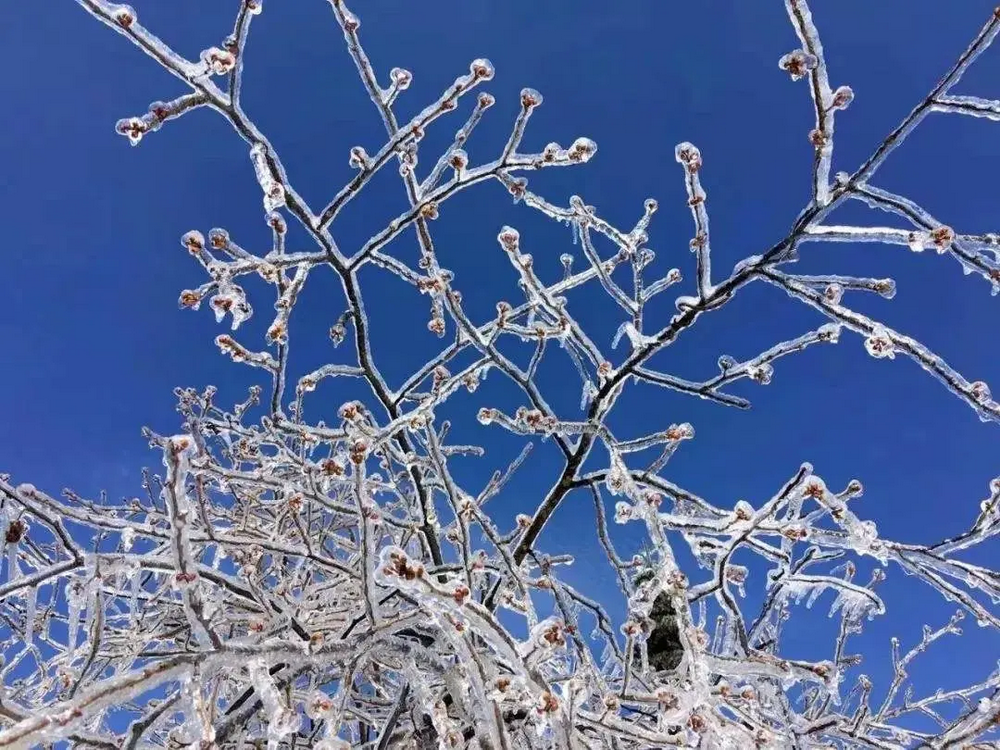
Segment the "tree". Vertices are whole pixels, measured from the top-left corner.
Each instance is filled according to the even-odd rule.
[[[892,298],[892,280],[794,272],[801,246],[811,242],[874,242],[944,253],[1000,290],[997,236],[961,234],[907,198],[876,187],[871,180],[887,158],[932,112],[1000,119],[1000,102],[954,93],[959,80],[1000,32],[998,8],[938,84],[853,172],[831,175],[835,118],[853,102],[850,87],[832,88],[817,28],[805,0],[784,3],[801,47],[779,58],[780,69],[810,89],[815,113],[811,196],[783,239],[722,275],[713,269],[702,155],[690,142],[676,148],[694,226],[692,282],[675,269],[651,279],[647,231],[658,205],[650,199],[633,228],[618,229],[578,196],[558,205],[529,189],[525,172],[587,163],[598,147],[587,138],[525,154],[521,139],[542,95],[525,88],[507,144],[492,161],[474,166],[464,147],[495,99],[479,89],[494,76],[490,61],[478,59],[414,119],[401,124],[393,106],[412,81],[410,72],[394,67],[386,80],[363,51],[357,18],[341,0],[329,5],[388,138],[376,153],[350,149],[355,176],[319,211],[295,190],[275,149],[240,106],[244,51],[262,0],[242,0],[231,36],[193,61],[184,58],[145,28],[132,8],[99,0],[77,2],[181,80],[191,91],[116,124],[133,145],[191,110],[212,109],[246,142],[274,242],[268,253],[252,253],[222,229],[184,234],[182,242],[209,280],[180,294],[181,307],[207,305],[236,331],[253,313],[245,287],[256,276],[275,293],[275,313],[262,346],[225,333],[215,339],[223,353],[260,373],[263,382],[232,408],[218,404],[216,388],[177,390],[183,433],[147,436],[163,457],[163,476],[146,475],[147,499],[121,504],[52,497],[31,485],[1,480],[7,560],[0,589],[7,629],[0,747],[25,747],[67,739],[80,746],[459,747],[966,747],[995,733],[1000,713],[1000,673],[987,671],[965,688],[919,696],[907,686],[907,668],[932,642],[957,633],[966,614],[988,628],[999,628],[1000,573],[967,558],[1000,531],[1000,479],[963,533],[928,546],[887,540],[854,510],[861,483],[833,490],[805,463],[764,504],[721,507],[678,486],[664,476],[669,459],[695,432],[686,422],[639,435],[613,432],[609,419],[623,391],[642,382],[738,409],[750,404],[728,388],[741,379],[769,383],[776,360],[843,336],[860,336],[873,358],[911,358],[985,421],[1000,421],[1000,407],[983,381],[970,381],[920,342],[847,305],[844,297],[865,291]],[[493,320],[473,322],[453,274],[440,264],[431,227],[448,198],[487,180],[500,182],[520,205],[571,226],[587,267],[577,271],[566,254],[562,279],[541,279],[517,229],[501,227],[496,239],[518,276],[521,303],[499,302]],[[827,324],[742,361],[722,356],[716,376],[695,382],[653,368],[652,358],[751,284],[769,284],[829,319]],[[371,342],[359,271],[379,267],[430,299],[429,330],[452,338],[399,384],[382,376]],[[892,683],[877,690],[845,647],[868,619],[886,610],[877,585],[894,565],[958,605],[953,619],[927,627],[919,644],[892,643]],[[526,438],[526,448],[513,463],[473,489],[455,476],[453,458],[480,450],[448,441],[451,423],[440,416],[462,389],[472,392],[487,378],[506,380],[520,390],[523,406],[509,411],[486,405],[475,414],[481,424]],[[597,534],[628,604],[624,621],[561,573],[570,558],[543,552],[543,530],[567,499],[590,495],[596,515]],[[352,358],[297,375],[290,356],[291,314],[310,275],[333,274],[348,306],[329,331],[333,343]],[[352,254],[339,247],[330,228],[374,177],[396,165],[410,203]],[[555,446],[562,466],[530,515],[503,529],[484,507],[504,489],[537,439]],[[840,630],[827,661],[790,658],[781,641],[795,604],[831,592]],[[567,293],[598,286],[622,312],[614,357],[575,318]],[[564,414],[550,406],[537,372],[552,357],[568,358],[580,378],[581,412]],[[332,425],[306,415],[310,396],[325,379],[359,380],[368,395],[342,404]],[[470,112],[450,145],[419,178],[417,157],[425,131],[463,105]],[[851,200],[902,218],[910,228],[829,224],[828,216]],[[607,494],[617,523],[642,526],[649,542],[644,555],[620,556],[607,523]],[[646,305],[673,286],[683,290],[668,321],[647,314]],[[388,251],[394,238],[414,234],[421,250],[416,268]],[[302,252],[285,246],[293,220],[315,246]],[[739,596],[760,580],[760,609]],[[860,563],[878,563],[868,583],[856,580]],[[693,567],[677,561],[682,545],[694,556]]]

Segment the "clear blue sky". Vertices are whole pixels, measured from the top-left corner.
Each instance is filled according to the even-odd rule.
[[[169,124],[133,149],[113,129],[115,121],[185,92],[179,83],[69,0],[7,4],[1,29],[0,201],[4,217],[0,374],[0,470],[54,492],[67,485],[84,494],[136,495],[142,465],[158,466],[138,432],[143,424],[163,433],[178,429],[172,387],[217,384],[221,403],[240,401],[253,376],[217,354],[211,314],[176,310],[178,292],[203,282],[201,271],[178,244],[183,231],[222,226],[241,244],[258,251],[269,241],[246,148],[218,116],[204,109]],[[631,228],[648,196],[662,205],[649,235],[661,271],[676,265],[692,280],[691,225],[673,146],[691,139],[703,152],[717,274],[783,236],[808,197],[811,107],[805,83],[791,84],[776,60],[798,45],[780,0],[678,3],[631,0],[491,3],[444,0],[413,5],[372,0],[359,7],[364,44],[383,80],[392,65],[412,69],[416,81],[398,104],[403,120],[426,104],[478,55],[492,59],[498,75],[487,87],[498,99],[469,148],[474,162],[493,158],[505,139],[521,86],[534,86],[546,96],[525,137],[532,148],[589,135],[601,148],[590,165],[538,175],[531,187],[560,204],[576,192],[615,223]],[[625,398],[613,424],[620,434],[639,434],[657,425],[690,420],[698,432],[669,465],[668,478],[720,504],[763,501],[806,459],[837,489],[856,476],[867,488],[856,509],[891,539],[928,542],[966,528],[999,468],[1000,425],[987,425],[908,360],[876,361],[847,333],[836,347],[819,347],[779,362],[771,386],[737,385],[755,408],[741,412],[641,387]],[[383,139],[382,126],[361,87],[326,2],[319,0],[270,0],[252,28],[243,103],[279,151],[298,191],[319,208],[351,177],[347,150],[361,144],[374,154]],[[833,85],[850,84],[857,100],[838,120],[834,169],[852,171],[935,82],[989,16],[993,0],[941,4],[927,0],[814,0]],[[925,342],[968,376],[1000,386],[1000,357],[993,335],[998,303],[982,280],[963,276],[951,260],[893,247],[807,246],[802,271],[895,277],[900,291],[893,302],[856,296],[849,302]],[[999,231],[1000,125],[944,115],[931,118],[873,182],[906,194],[961,232]],[[575,252],[569,232],[512,203],[499,185],[471,190],[447,205],[433,228],[442,263],[455,271],[474,318],[484,321],[499,298],[516,300],[515,277],[494,241],[502,223],[518,226],[543,275],[557,276],[561,252]],[[709,378],[721,353],[743,358],[824,322],[770,287],[747,288],[726,310],[706,317],[656,362],[684,378]],[[426,330],[427,300],[374,272],[366,276],[378,362],[392,383],[439,346]],[[886,674],[889,635],[918,640],[921,623],[942,624],[952,610],[894,569],[883,589],[890,611],[855,643],[874,675]],[[189,58],[228,35],[236,2],[133,0],[142,22]],[[613,585],[597,554],[590,497],[580,493],[561,511],[542,544],[550,550],[584,550],[570,579],[606,592]],[[348,358],[321,335],[344,309],[335,284],[311,279],[292,329],[317,334],[294,350],[296,371]],[[338,242],[349,251],[403,207],[405,198],[390,168],[334,227]],[[458,462],[456,471],[474,490],[517,452],[520,442],[475,424],[472,397],[454,409],[456,439],[483,442],[488,457]],[[984,676],[1000,651],[997,638],[970,624],[967,639],[940,643],[923,667]],[[544,448],[493,509],[505,526],[517,512],[530,512],[549,485],[552,466]],[[570,298],[578,317],[607,349],[620,319],[599,295]],[[993,98],[1000,94],[1000,49],[991,50],[957,91]],[[553,403],[573,416],[579,387],[562,364],[542,373]],[[434,128],[421,152],[425,171],[465,116],[460,113]],[[360,392],[319,391],[313,417]],[[494,405],[515,406],[509,387],[491,385],[480,393]],[[258,316],[241,339],[263,332],[271,299],[255,297]],[[884,224],[887,217],[852,208],[840,220]],[[409,234],[389,250],[412,260],[417,250]],[[792,631],[791,649],[808,649],[806,631]],[[670,316],[666,304],[650,309],[651,326]],[[309,249],[293,234],[292,248]]]

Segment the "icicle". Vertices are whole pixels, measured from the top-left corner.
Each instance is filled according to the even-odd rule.
[[[83,585],[78,579],[74,579],[67,587],[66,591],[66,595],[68,607],[67,624],[68,629],[67,640],[67,649],[70,653],[76,648],[78,632],[80,623],[80,617],[84,602],[85,594],[85,590]]]
[[[28,586],[25,595],[25,618],[24,637],[26,645],[33,641],[37,606],[37,586]]]
[[[8,549],[7,560],[8,580],[12,582],[17,581],[20,576],[20,568],[18,564],[18,545],[15,543],[8,543]]]

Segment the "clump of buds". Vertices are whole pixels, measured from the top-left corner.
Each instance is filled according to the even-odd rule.
[[[460,583],[456,584],[452,592],[452,597],[457,605],[462,606],[468,599],[471,593],[469,588],[464,584]]]
[[[362,439],[358,439],[352,442],[349,453],[352,462],[357,465],[363,463],[367,454],[369,447],[366,441]]]
[[[19,519],[15,519],[8,524],[5,535],[5,542],[8,544],[18,544],[25,536],[27,529],[27,524],[23,521]]]
[[[400,548],[387,547],[382,554],[382,561],[381,572],[387,577],[413,581],[424,577],[425,571],[423,565],[418,562],[412,562]]]
[[[323,460],[320,464],[320,469],[324,475],[332,477],[339,477],[343,476],[345,472],[345,468],[343,464],[332,458],[328,458]]]

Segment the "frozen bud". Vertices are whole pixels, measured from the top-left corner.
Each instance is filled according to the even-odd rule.
[[[115,128],[116,132],[127,137],[132,146],[136,146],[141,140],[143,136],[150,128],[142,118],[132,117],[119,120],[116,124]]]
[[[428,329],[439,337],[443,337],[446,331],[446,327],[444,319],[435,315],[427,324]]]
[[[563,266],[567,271],[567,272],[571,269],[574,259],[572,255],[567,253],[565,253],[560,256],[560,261]]]
[[[617,695],[610,693],[604,697],[604,707],[610,712],[617,712],[620,706],[620,701]]]
[[[516,204],[524,196],[527,190],[527,180],[524,178],[509,179],[506,184],[509,192],[514,198]]]
[[[644,204],[644,209],[647,214],[651,214],[655,213],[658,209],[658,202],[654,199],[647,199]]]
[[[193,290],[183,290],[180,295],[178,302],[180,307],[185,308],[197,309],[201,301],[201,297],[199,293]]]
[[[479,94],[477,101],[478,107],[481,109],[486,109],[492,106],[495,102],[495,98],[490,94],[486,92],[483,92]]]
[[[747,567],[737,565],[728,565],[725,570],[725,576],[727,581],[739,584],[745,583],[748,573]]]
[[[889,278],[877,280],[873,286],[873,290],[885,299],[890,299],[894,298],[896,291],[896,285],[894,280]]]
[[[128,29],[135,23],[137,17],[134,9],[128,5],[119,5],[112,11],[111,15],[114,20],[121,28]]]
[[[840,325],[834,323],[830,323],[822,326],[816,331],[820,340],[832,343],[838,343],[841,328]]]
[[[583,163],[587,162],[597,152],[597,144],[589,138],[582,137],[575,140],[567,152],[568,157],[571,161]]]
[[[762,385],[769,385],[773,377],[773,366],[768,363],[762,363],[747,368],[746,372],[748,377],[755,382]]]
[[[486,408],[482,408],[478,411],[477,418],[480,423],[484,425],[488,425],[492,422],[496,415],[496,411],[494,409]]]
[[[536,708],[537,713],[542,715],[556,713],[559,709],[560,704],[558,698],[549,691],[546,691],[539,697]]]
[[[235,67],[236,61],[235,57],[231,52],[214,47],[204,50],[201,54],[201,59],[212,73],[216,75],[224,75],[229,73]]]
[[[675,708],[679,705],[679,699],[677,695],[669,689],[665,687],[659,687],[654,694],[656,698],[660,709],[665,710],[669,710]]]
[[[509,252],[513,252],[517,250],[519,243],[519,232],[515,229],[509,226],[504,226],[498,235],[497,238],[503,249]]]
[[[340,324],[336,324],[329,329],[329,336],[334,345],[335,346],[339,346],[343,341],[346,335],[346,329],[344,325]]]
[[[188,249],[192,253],[197,253],[204,249],[205,243],[204,236],[198,230],[193,230],[184,234],[181,239],[182,245]]]
[[[779,60],[779,67],[789,73],[793,81],[800,79],[816,68],[818,61],[815,56],[800,49],[797,49],[782,56]]]
[[[823,148],[828,142],[828,136],[822,129],[814,129],[809,132],[808,137],[811,144],[817,148]]]
[[[690,439],[694,438],[694,431],[693,426],[689,423],[682,423],[677,425],[671,425],[666,432],[666,436],[668,439],[676,441]]]
[[[515,520],[518,527],[524,529],[529,527],[531,523],[531,517],[525,514],[518,514]]]
[[[494,68],[492,64],[488,59],[482,58],[478,58],[470,63],[470,71],[474,77],[480,80],[491,80],[494,76]]]
[[[420,208],[420,214],[424,219],[433,220],[437,219],[439,215],[438,210],[438,204],[432,200],[423,204]]]
[[[557,619],[548,619],[539,623],[535,627],[531,635],[531,640],[539,646],[548,649],[555,649],[562,648],[566,643],[564,635],[565,628],[563,622]]]
[[[991,399],[991,392],[989,387],[984,381],[976,381],[971,384],[970,388],[970,392],[976,401],[981,404],[988,403]]]
[[[9,523],[5,533],[5,543],[13,545],[18,544],[24,537],[28,528],[26,523],[18,518]]]
[[[363,407],[359,402],[351,401],[342,405],[339,410],[338,413],[341,419],[350,421],[359,417],[363,412]]]
[[[309,697],[305,704],[305,710],[306,714],[310,719],[317,720],[321,720],[334,706],[334,701],[328,696],[321,692],[317,691]]]
[[[409,581],[422,578],[425,572],[423,567],[419,562],[411,561],[403,550],[397,547],[385,547],[380,554],[380,571],[385,578]]]
[[[708,729],[708,722],[699,712],[692,712],[688,720],[688,727],[694,732],[700,734],[704,732]]]
[[[562,150],[559,144],[555,142],[549,142],[544,148],[542,152],[542,158],[544,162],[549,163],[554,162],[557,158],[561,150]]]
[[[353,463],[358,464],[363,463],[368,451],[368,444],[362,439],[357,439],[350,445],[350,458]]]
[[[731,355],[721,355],[718,360],[718,366],[721,372],[725,373],[734,367],[739,363]]]
[[[876,326],[865,340],[865,348],[872,357],[893,359],[895,356],[895,347],[886,329],[881,326]]]
[[[452,153],[449,159],[449,164],[456,170],[460,171],[466,168],[469,160],[467,152],[461,149],[455,149]]]
[[[333,477],[339,477],[344,475],[345,469],[344,465],[334,459],[325,459],[320,465],[321,470],[325,475]]]
[[[625,524],[634,518],[633,507],[625,501],[619,501],[615,507],[615,514],[614,518],[616,523],[621,524]]]
[[[345,8],[343,10],[343,27],[348,33],[356,32],[360,25],[360,21],[357,16],[356,16]]]
[[[532,88],[524,88],[521,92],[521,104],[524,109],[529,110],[541,105],[543,101],[543,96],[536,90]]]
[[[753,517],[754,513],[753,507],[746,500],[740,500],[735,505],[733,513],[735,518],[740,521],[748,521]]]
[[[369,158],[364,148],[356,146],[350,149],[349,165],[353,168],[358,169],[368,169]]]
[[[267,332],[267,338],[274,343],[283,344],[287,342],[287,327],[282,320],[276,320],[269,328]]]
[[[825,483],[820,477],[812,476],[808,480],[803,487],[803,496],[817,499],[821,499],[825,497],[827,493],[827,489]]]
[[[854,91],[848,86],[844,85],[837,88],[833,95],[831,104],[832,108],[840,110],[846,109],[850,105],[854,98]]]
[[[955,239],[955,234],[952,228],[948,226],[940,226],[930,232],[930,237],[939,253],[944,253]]]
[[[249,14],[254,15],[259,15],[262,11],[262,0],[244,0],[244,4]]]
[[[230,239],[227,231],[220,228],[213,228],[209,233],[209,242],[212,248],[221,250],[226,249],[229,245]]]
[[[909,233],[907,243],[910,250],[914,252],[923,252],[929,239],[926,233],[913,231]]]
[[[399,90],[404,90],[408,88],[412,81],[412,73],[408,70],[397,67],[393,67],[390,72],[390,76],[395,87]]]
[[[824,289],[823,296],[829,302],[833,304],[839,304],[843,296],[844,288],[839,284],[835,283],[831,283]]]
[[[281,214],[275,211],[272,211],[267,214],[266,219],[267,224],[279,235],[284,235],[287,231],[287,225]]]
[[[702,159],[699,149],[689,142],[682,142],[675,147],[675,158],[677,162],[683,164],[688,171],[693,173],[698,171],[702,165]]]

